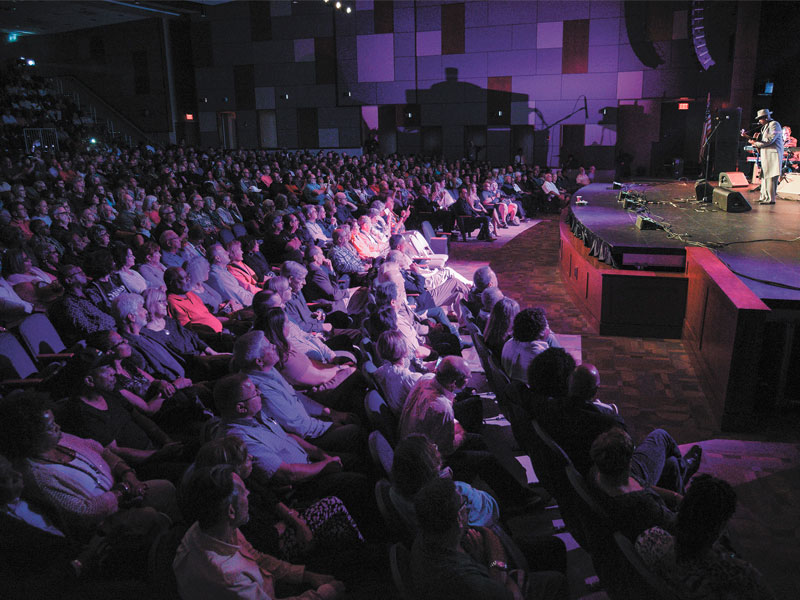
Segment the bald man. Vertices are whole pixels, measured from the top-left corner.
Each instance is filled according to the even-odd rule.
[[[600,401],[596,397],[600,384],[600,377],[599,372],[595,366],[589,363],[585,363],[575,368],[569,378],[568,387],[568,395],[571,401],[578,405],[582,405],[586,408],[593,408],[604,414],[616,415],[620,414],[618,408],[615,404],[607,404]]]

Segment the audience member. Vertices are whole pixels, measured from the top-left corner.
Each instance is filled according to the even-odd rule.
[[[339,598],[344,590],[343,584],[332,577],[305,570],[303,566],[291,564],[255,550],[238,529],[249,521],[248,490],[240,477],[229,464],[197,469],[182,487],[181,492],[188,517],[194,522],[178,548],[173,565],[180,595],[185,600],[215,599],[223,597],[252,598],[276,598],[275,586],[282,583],[306,587],[312,589],[297,598],[332,600]]]
[[[725,481],[707,474],[700,474],[694,480],[680,503],[674,526],[671,532],[656,526],[642,533],[636,541],[636,549],[646,565],[662,577],[683,597],[700,598],[745,598],[774,599],[775,595],[765,584],[761,575],[751,564],[739,557],[731,547],[725,532],[726,526],[736,510],[737,496],[731,485]]]

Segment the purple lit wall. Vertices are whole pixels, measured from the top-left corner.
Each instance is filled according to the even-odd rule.
[[[237,2],[210,7],[203,26],[210,29],[211,64],[196,68],[198,97],[208,99],[198,106],[201,142],[217,144],[216,112],[236,111],[239,145],[257,147],[259,111],[276,111],[278,146],[296,147],[298,109],[317,109],[320,147],[359,148],[364,130],[361,106],[396,106],[396,110],[380,110],[379,130],[396,132],[381,141],[384,150],[414,152],[432,147],[450,157],[463,156],[476,143],[483,158],[506,160],[520,146],[529,158],[557,165],[567,151],[606,170],[612,169],[617,143],[623,138],[638,165],[650,166],[652,146],[660,141],[660,103],[685,96],[695,100],[709,91],[725,100],[730,94],[730,65],[723,55],[716,73],[702,73],[688,37],[688,9],[677,3],[650,3],[631,14],[629,3],[618,1],[578,1],[568,2],[473,0],[468,2],[357,0],[351,15],[338,12],[319,0],[270,2],[269,24],[260,28],[247,21],[255,15],[251,3]],[[254,64],[256,110],[242,110],[231,103],[232,67]],[[635,137],[619,130],[625,123],[601,122],[600,109],[634,104],[644,117],[637,119]],[[629,39],[632,21],[646,42],[632,45]],[[401,119],[407,105],[418,107],[411,121]],[[641,62],[647,51],[661,63],[651,67]],[[492,87],[498,77],[509,83],[502,91]],[[562,138],[568,138],[575,147],[562,148]],[[582,110],[585,97],[588,115]]]

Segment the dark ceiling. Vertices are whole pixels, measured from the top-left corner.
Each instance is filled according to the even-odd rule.
[[[160,2],[101,0],[95,1],[47,1],[25,0],[9,1],[0,1],[0,31],[5,34],[16,33],[20,35],[51,34],[115,24],[130,21],[162,16],[167,17],[202,13],[205,5],[221,4],[229,0],[168,1]]]

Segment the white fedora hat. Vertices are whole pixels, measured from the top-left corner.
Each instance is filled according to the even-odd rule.
[[[767,119],[771,118],[772,114],[770,110],[768,109],[762,109],[758,111],[757,115],[757,119],[765,118]]]

